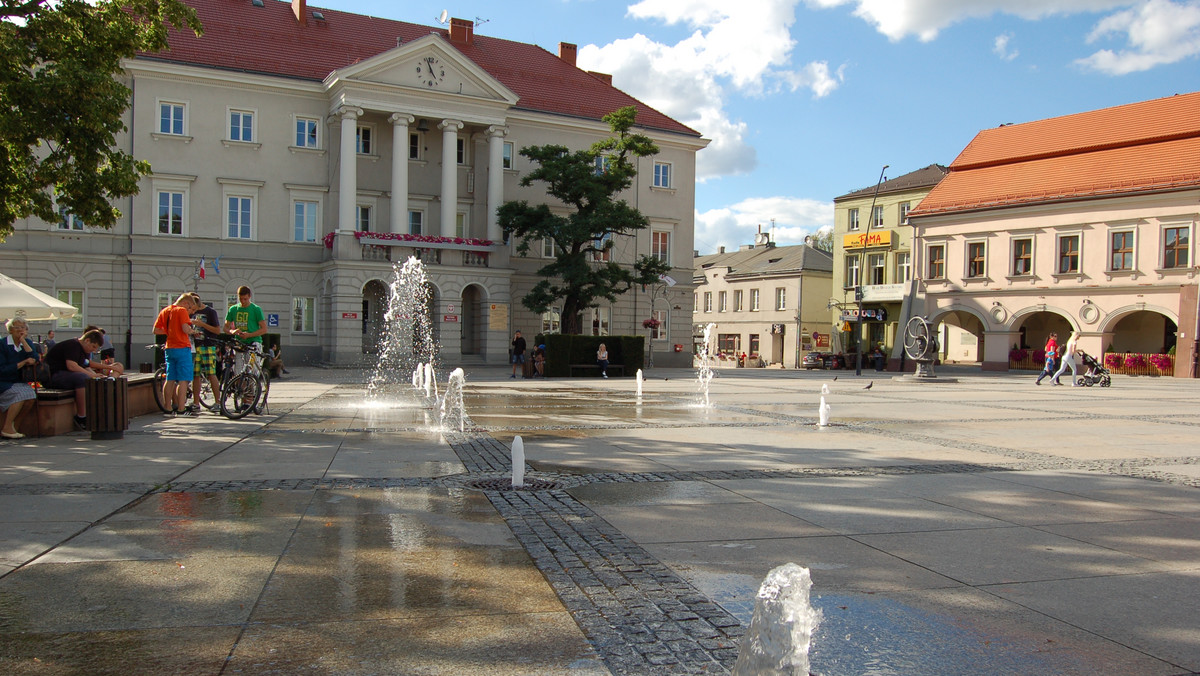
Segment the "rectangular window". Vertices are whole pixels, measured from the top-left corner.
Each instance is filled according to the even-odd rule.
[[[848,230],[855,231],[859,229],[859,211],[856,207],[848,210],[847,214],[848,222]]]
[[[899,225],[907,225],[908,214],[911,209],[911,204],[908,202],[899,203]]]
[[[185,107],[184,104],[163,102],[160,105],[160,113],[159,132],[163,134],[180,135],[184,135],[184,111]]]
[[[654,167],[653,186],[661,188],[671,188],[671,164],[662,162],[655,162]]]
[[[553,238],[546,237],[542,241],[542,258],[555,258],[555,247]]]
[[[1164,246],[1163,267],[1168,269],[1173,268],[1184,268],[1188,266],[1189,238],[1189,227],[1173,227],[1164,229]]]
[[[592,308],[587,312],[590,316],[591,335],[595,336],[610,335],[610,308],[605,307],[599,308]]]
[[[884,207],[881,205],[876,205],[873,209],[872,227],[879,228],[883,227],[884,223]]]
[[[372,207],[365,205],[356,205],[356,226],[359,231],[364,232],[371,232],[371,225]]]
[[[502,165],[502,169],[514,169],[514,148],[513,143],[509,142],[503,142]]]
[[[249,142],[253,141],[253,126],[254,114],[248,111],[230,110],[230,132],[229,139],[235,141]]]
[[[461,238],[466,236],[467,228],[467,213],[460,212],[455,215],[455,236]]]
[[[356,150],[357,154],[369,155],[373,153],[372,134],[372,127],[360,125],[356,127]]]
[[[1058,264],[1057,269],[1059,274],[1079,273],[1080,235],[1059,236],[1059,247]]]
[[[251,227],[252,197],[230,196],[227,200],[228,219],[227,224],[227,234],[228,238],[251,239]]]
[[[1013,255],[1012,276],[1026,276],[1032,274],[1032,239],[1019,239],[1013,241],[1012,245],[1013,249]]]
[[[704,312],[709,313],[713,311],[713,296],[712,292],[704,292]]]
[[[183,200],[184,196],[183,192],[162,191],[158,193],[158,234],[171,235],[183,235]]]
[[[561,332],[561,310],[556,308],[553,308],[542,314],[542,333],[548,333],[557,334]]]
[[[294,242],[315,242],[317,233],[317,214],[318,202],[295,201],[294,206]]]
[[[594,172],[597,176],[605,174],[609,171],[611,164],[611,158],[601,155],[599,155],[594,158]]]
[[[159,312],[174,302],[175,298],[168,292],[159,292],[157,295],[157,307]]]
[[[857,255],[845,256],[845,273],[844,288],[848,289],[857,287],[861,284],[860,269],[860,257]]]
[[[945,279],[945,245],[935,245],[928,248],[928,279]]]
[[[593,261],[600,262],[607,262],[611,260],[612,233],[607,233],[593,243],[596,250],[592,252]]]
[[[662,340],[668,337],[667,331],[668,325],[668,310],[660,309],[651,311],[651,317],[659,321],[658,326],[650,328],[650,340]]]
[[[85,226],[84,222],[72,213],[65,207],[59,207],[59,220],[57,226],[57,230],[80,231],[84,230]]]
[[[311,297],[293,297],[293,316],[292,333],[315,333],[315,298]]]
[[[460,137],[456,139],[456,161],[458,165],[464,165],[467,163],[466,152],[466,140]]]
[[[744,310],[743,294],[743,290],[734,290],[734,305],[733,310],[736,312],[740,312]]]
[[[410,160],[419,160],[421,148],[420,141],[420,137],[418,133],[410,133],[409,138],[409,154],[408,156]]]
[[[720,354],[731,357],[740,352],[740,334],[718,334],[717,347]]]
[[[85,315],[84,300],[84,292],[80,289],[59,289],[57,292],[57,299],[76,308],[76,313],[72,318],[65,320],[58,320],[62,328],[77,329],[81,329],[85,327],[84,319]]]
[[[318,138],[319,120],[312,118],[296,117],[296,146],[303,148],[318,148]]]
[[[670,233],[666,231],[656,231],[652,233],[651,248],[651,256],[666,264],[670,264]]]
[[[876,254],[870,254],[868,257],[868,279],[867,283],[871,285],[881,285],[885,283],[885,277],[886,255],[881,253]]]
[[[749,334],[749,357],[757,357],[760,352],[760,334]]]
[[[409,230],[409,234],[416,235],[421,235],[423,230],[423,212],[411,210],[408,212]]]
[[[1130,231],[1111,233],[1111,265],[1110,270],[1116,271],[1133,270],[1133,237],[1134,233]]]
[[[986,276],[986,243],[982,242],[972,242],[967,245],[968,262],[967,273],[967,278],[981,278]]]
[[[786,310],[786,288],[780,287],[775,289],[775,310]]]
[[[895,282],[900,283],[911,281],[911,256],[910,252],[897,252],[895,255]]]
[[[759,289],[752,289],[750,295],[750,311],[760,311],[760,294]]]
[[[718,294],[718,312],[725,312],[728,310],[727,297],[727,291],[719,291]]]

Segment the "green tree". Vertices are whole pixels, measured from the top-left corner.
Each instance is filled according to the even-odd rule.
[[[834,248],[833,231],[833,227],[826,227],[820,229],[812,235],[812,247],[832,253]]]
[[[554,242],[555,259],[537,271],[542,279],[522,300],[523,306],[536,313],[545,313],[557,300],[562,299],[562,331],[568,334],[581,334],[581,313],[602,298],[611,302],[637,284],[652,284],[671,267],[654,257],[640,255],[631,267],[614,261],[596,261],[597,254],[612,249],[615,237],[632,234],[649,226],[647,218],[623,200],[616,199],[617,194],[630,187],[637,172],[634,159],[657,154],[659,149],[644,135],[631,133],[637,108],[630,106],[604,116],[614,135],[592,145],[588,150],[572,151],[561,145],[523,147],[519,152],[538,166],[520,181],[525,187],[538,180],[547,184],[547,193],[572,209],[567,215],[556,215],[548,205],[513,201],[504,203],[498,210],[499,222],[507,237],[517,237],[517,253],[526,254],[531,244],[538,246],[547,238]]]
[[[150,172],[150,166],[115,147],[116,135],[126,130],[122,117],[131,100],[131,90],[121,82],[121,60],[142,52],[155,53],[167,48],[169,25],[202,32],[194,10],[178,0],[55,0],[0,0],[0,242],[12,233],[14,222],[32,215],[51,222],[58,221],[55,204],[95,227],[111,228],[121,214],[112,201],[138,192],[138,178]]]

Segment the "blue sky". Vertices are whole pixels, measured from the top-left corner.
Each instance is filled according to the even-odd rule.
[[[643,0],[631,3],[607,0],[436,0],[442,4],[384,2],[380,0],[315,0],[310,4],[433,26],[443,8],[453,17],[479,20],[478,34],[536,44],[556,53],[559,41],[578,44],[580,67],[614,74],[614,85],[700,131],[712,144],[698,155],[695,246],[703,254],[749,242],[759,223],[767,230],[775,218],[775,240],[781,244],[800,243],[805,235],[832,224],[832,198],[874,184],[884,164],[889,178],[935,163],[948,165],[979,130],[1005,123],[1018,123],[1200,90],[1200,0]]]

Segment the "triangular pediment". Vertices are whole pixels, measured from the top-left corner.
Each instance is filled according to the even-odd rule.
[[[518,99],[517,95],[465,56],[439,35],[431,34],[332,73],[326,80],[327,85],[358,83],[392,86],[434,93],[464,96],[514,104]]]

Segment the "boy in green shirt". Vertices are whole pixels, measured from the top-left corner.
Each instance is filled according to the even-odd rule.
[[[238,290],[239,304],[230,307],[227,312],[225,320],[225,328],[228,333],[235,336],[243,343],[263,343],[262,336],[268,331],[264,313],[260,307],[251,302],[252,292],[248,286],[241,286]]]

